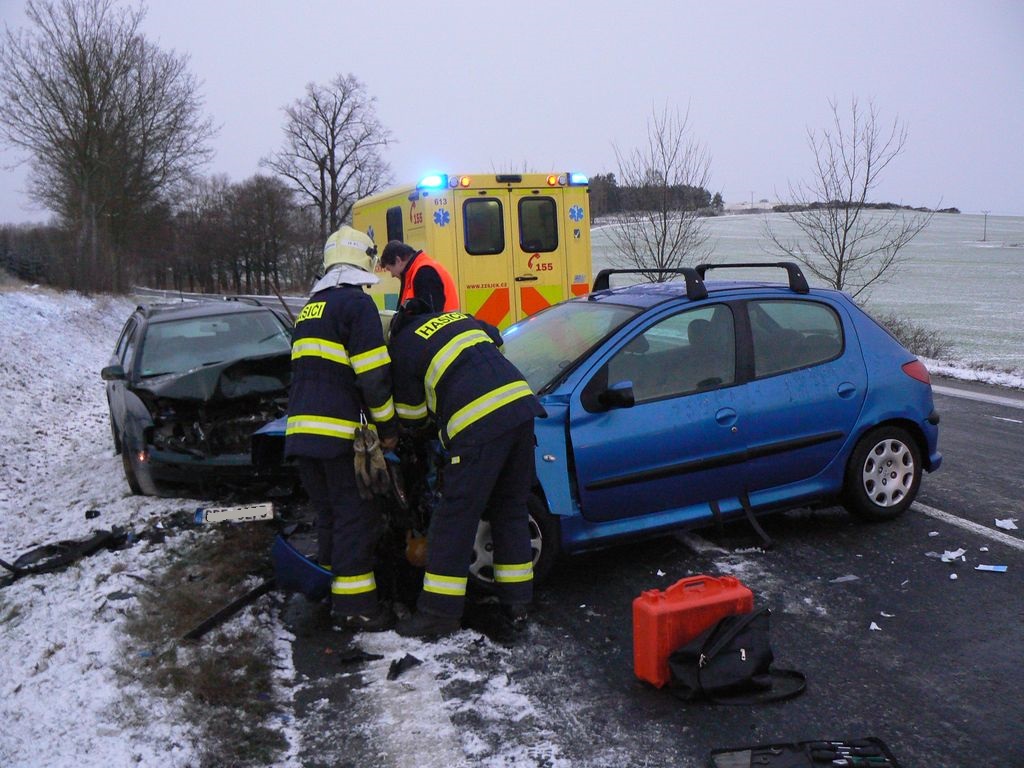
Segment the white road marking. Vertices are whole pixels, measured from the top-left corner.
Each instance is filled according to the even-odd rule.
[[[1024,400],[960,389],[933,384],[932,389],[935,393],[992,404],[1001,405],[1013,408],[1024,409]]]
[[[994,541],[1003,544],[1019,551],[1024,551],[1024,540],[1015,537],[986,527],[979,524],[931,507],[916,501],[910,507],[934,518],[977,534],[981,535]]]

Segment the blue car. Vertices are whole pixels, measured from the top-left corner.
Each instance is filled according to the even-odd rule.
[[[921,362],[841,291],[809,288],[797,264],[709,265],[677,270],[684,280],[608,288],[613,269],[600,273],[591,294],[553,306],[510,327],[504,334],[504,351],[526,377],[548,413],[536,422],[538,485],[530,502],[536,576],[543,578],[560,552],[572,553],[636,537],[738,517],[803,506],[843,504],[851,513],[870,520],[892,519],[906,510],[917,495],[923,472],[939,469],[938,424],[928,372]],[[710,270],[724,269],[743,277],[773,268],[786,271],[786,282],[704,280]],[[472,573],[485,582],[491,573],[486,526],[482,525]]]

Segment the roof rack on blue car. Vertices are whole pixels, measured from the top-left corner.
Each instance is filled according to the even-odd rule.
[[[604,269],[599,272],[594,281],[592,291],[608,290],[610,286],[610,276],[616,274],[651,274],[662,275],[679,274],[683,275],[686,281],[687,297],[693,301],[701,300],[707,297],[707,292],[701,275],[694,268],[688,267],[675,268],[613,269]]]
[[[769,268],[774,267],[786,270],[789,282],[789,288],[797,293],[809,293],[809,286],[799,266],[795,262],[782,261],[778,262],[746,263],[723,263],[713,264],[703,263],[696,266],[696,271],[702,281],[708,270],[726,268]]]

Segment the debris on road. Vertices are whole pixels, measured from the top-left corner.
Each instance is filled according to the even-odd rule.
[[[272,520],[274,516],[273,502],[264,502],[262,503],[244,504],[220,507],[196,508],[194,520],[196,524],[224,522],[248,522]]]
[[[8,585],[22,576],[53,572],[62,570],[81,558],[94,554],[102,549],[114,550],[123,546],[128,541],[128,533],[115,525],[111,530],[98,530],[85,539],[73,540],[63,540],[53,544],[39,546],[21,555],[11,564],[0,559],[0,565],[12,573],[0,580],[0,587]]]
[[[275,578],[269,578],[264,581],[206,619],[183,636],[183,640],[195,640],[237,613],[244,607],[252,603],[258,598],[274,589],[276,585]]]
[[[996,572],[1007,572],[1007,565],[994,565],[980,564],[976,566],[975,570],[983,571]]]
[[[1018,528],[1016,524],[1018,518],[1007,518],[1005,519],[995,519],[995,526],[1005,530],[1017,530]]]
[[[407,670],[422,663],[420,659],[407,653],[403,658],[392,661],[387,674],[387,680],[391,681],[396,679]]]
[[[338,656],[341,664],[353,664],[362,662],[379,660],[384,658],[382,654],[369,653],[358,647],[354,647],[346,650]]]
[[[849,574],[830,580],[830,583],[837,584],[841,583],[845,583],[855,581],[861,578],[855,575]]]
[[[960,548],[953,551],[946,550],[941,557],[942,562],[951,562],[959,559],[964,562],[966,562],[965,553],[966,555],[966,549]]]

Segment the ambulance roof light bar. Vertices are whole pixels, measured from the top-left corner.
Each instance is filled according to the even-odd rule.
[[[445,174],[431,174],[422,178],[417,185],[418,188],[423,189],[437,189],[447,187],[449,184],[448,176]]]

